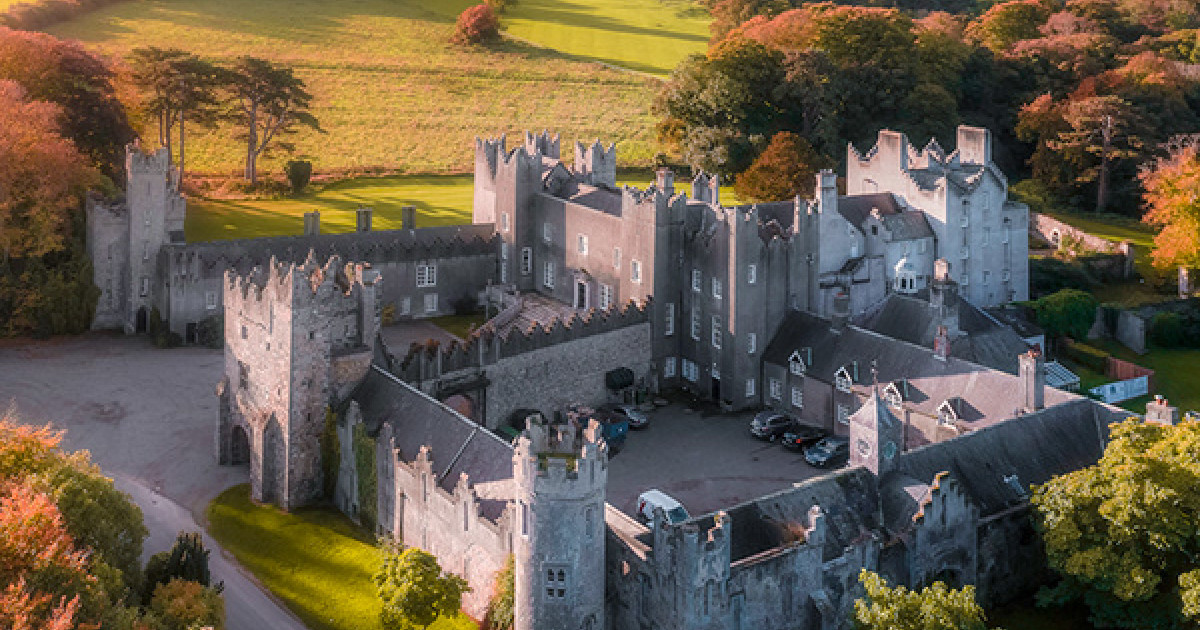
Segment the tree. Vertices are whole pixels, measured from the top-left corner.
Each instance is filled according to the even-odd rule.
[[[1200,423],[1186,420],[1174,426],[1151,424],[1133,418],[1112,426],[1111,438],[1100,461],[1090,467],[1061,475],[1033,489],[1032,503],[1045,546],[1049,566],[1063,578],[1058,584],[1039,593],[1039,600],[1046,603],[1083,602],[1091,611],[1091,622],[1098,627],[1157,629],[1194,628],[1200,616],[1200,464],[1194,455],[1200,448]]]
[[[783,131],[774,135],[767,147],[749,168],[736,177],[735,189],[740,200],[750,202],[765,202],[791,199],[798,195],[811,198],[815,187],[815,173],[824,168],[832,168],[835,164],[832,159],[816,151],[808,141],[791,132]]]
[[[1098,302],[1092,294],[1076,289],[1063,289],[1038,299],[1033,304],[1039,326],[1043,328],[1047,334],[1053,337],[1069,337],[1079,340],[1085,339],[1094,322]]]
[[[381,617],[384,628],[388,630],[397,630],[414,626],[426,628],[443,615],[454,615],[460,609],[462,594],[470,590],[464,578],[448,573],[443,573],[435,557],[425,551],[410,547],[398,552],[394,549],[389,549],[374,580],[383,606]]]
[[[514,622],[515,574],[515,558],[511,553],[507,558],[503,569],[496,574],[493,595],[490,601],[484,618],[483,625],[486,630],[512,630]]]
[[[1087,155],[1098,159],[1098,163],[1083,168],[1078,180],[1082,182],[1096,182],[1097,186],[1095,211],[1104,212],[1108,198],[1109,171],[1113,161],[1137,157],[1142,147],[1142,141],[1136,130],[1138,116],[1131,104],[1117,96],[1091,96],[1085,98],[1068,100],[1062,115],[1068,127],[1055,138],[1047,141],[1047,147],[1056,151]]]
[[[995,4],[967,27],[967,36],[995,53],[1006,53],[1019,41],[1036,38],[1040,35],[1039,28],[1047,19],[1053,11],[1053,4],[1047,0],[1011,0]]]
[[[171,550],[154,554],[146,564],[144,593],[147,600],[154,595],[158,587],[177,579],[196,583],[207,588],[212,583],[209,567],[209,551],[205,547],[201,535],[197,532],[180,532]]]
[[[728,33],[756,16],[773,17],[791,8],[788,0],[719,0],[710,10],[713,19],[710,25],[710,29],[714,43],[724,38]]]
[[[312,98],[305,88],[304,82],[296,76],[291,68],[276,65],[267,60],[251,57],[240,57],[231,74],[231,86],[236,102],[232,116],[244,127],[241,136],[246,143],[245,179],[252,184],[257,183],[257,159],[273,147],[291,151],[292,145],[283,141],[283,137],[297,131],[298,125],[321,131],[318,121],[309,111]]]
[[[197,628],[211,628],[215,630],[225,630],[225,617],[224,602],[218,591],[196,582],[175,578],[167,583],[158,585],[154,592],[150,608],[162,622],[163,630],[191,630]]]
[[[1152,255],[1155,266],[1165,268],[1177,266],[1200,267],[1200,154],[1196,138],[1178,138],[1167,156],[1142,171],[1140,178],[1145,189],[1144,198],[1146,210],[1144,221],[1161,229],[1155,237]]]
[[[866,598],[854,601],[854,622],[856,630],[987,630],[985,616],[981,607],[976,603],[974,586],[967,586],[960,590],[950,589],[940,581],[918,591],[908,589],[902,586],[889,587],[883,578],[864,569],[860,574],[859,580],[866,590]]]
[[[452,38],[453,43],[464,45],[477,44],[493,40],[499,37],[499,21],[496,13],[489,4],[480,4],[466,8],[457,18],[455,32]]]

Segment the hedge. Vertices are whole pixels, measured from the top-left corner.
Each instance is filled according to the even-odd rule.
[[[1107,369],[1107,360],[1110,355],[1103,350],[1084,343],[1074,342],[1065,345],[1064,353],[1067,358],[1080,365],[1100,374],[1105,374]]]

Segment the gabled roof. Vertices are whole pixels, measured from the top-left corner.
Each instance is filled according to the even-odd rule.
[[[873,209],[878,211],[884,217],[902,212],[902,207],[892,193],[869,193],[853,195],[839,196],[837,202],[837,210],[846,220],[861,231],[866,220],[871,214]]]

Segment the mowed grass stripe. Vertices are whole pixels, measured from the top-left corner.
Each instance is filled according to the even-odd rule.
[[[545,128],[561,132],[565,140],[601,138],[620,142],[622,163],[650,164],[655,148],[651,105],[661,83],[652,78],[608,68],[566,54],[510,41],[487,48],[464,48],[448,44],[455,15],[470,3],[458,0],[256,0],[151,0],[113,5],[50,29],[54,34],[81,40],[92,49],[122,59],[134,48],[144,46],[180,47],[216,61],[230,61],[241,55],[262,56],[295,66],[314,96],[314,111],[327,133],[302,132],[293,137],[297,155],[313,160],[317,171],[377,167],[418,172],[466,172],[473,164],[472,142],[476,136]],[[228,127],[212,131],[195,130],[189,137],[189,168],[197,173],[238,174],[243,150]],[[678,5],[650,0],[624,0],[645,3],[645,9],[674,14]],[[279,153],[264,160],[261,171],[276,171],[287,156]],[[640,46],[646,57],[659,58],[653,46]],[[671,41],[672,34],[665,30],[663,41]]]

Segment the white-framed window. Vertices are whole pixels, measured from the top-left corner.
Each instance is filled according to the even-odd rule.
[[[510,229],[509,213],[501,213],[501,228],[503,232],[508,232]]]
[[[426,313],[433,313],[438,311],[438,293],[429,293],[424,295],[423,299],[424,301],[424,309]]]
[[[545,579],[543,589],[544,599],[547,601],[565,601],[568,593],[567,567],[555,565],[545,565],[544,574]]]
[[[431,287],[436,286],[437,272],[436,265],[421,264],[417,266],[416,277],[416,286],[419,288]]]
[[[700,340],[701,317],[699,309],[697,307],[693,307],[691,314],[691,336],[693,340]]]
[[[712,296],[717,299],[722,299],[722,282],[718,279],[714,277],[711,281]]]
[[[755,284],[757,280],[757,264],[750,264],[747,267],[746,275],[747,273],[747,284]]]
[[[410,315],[411,313],[412,302],[411,297],[405,297],[401,299],[400,308],[400,315]]]
[[[143,260],[149,260],[149,246],[148,242],[144,241],[143,244]]]
[[[723,338],[721,317],[715,315],[711,317],[711,345],[715,348],[720,350]]]
[[[635,283],[642,283],[642,273],[640,261],[635,259],[630,261],[631,277],[631,281]]]
[[[783,386],[780,380],[773,378],[769,380],[769,391],[770,397],[777,400],[782,398],[782,392]]]
[[[791,406],[798,408],[803,408],[803,389],[798,386],[793,386],[791,389]]]
[[[701,292],[702,276],[702,272],[698,269],[693,269],[691,277],[692,278],[691,282],[692,290],[695,292]]]
[[[963,206],[963,211],[961,215],[960,222],[960,227],[965,228],[969,227],[969,205],[967,201],[964,201]]]
[[[751,397],[755,396],[756,392],[756,384],[754,378],[747,378],[745,386],[745,397]]]
[[[883,397],[886,401],[888,406],[898,411],[902,410],[903,404],[903,398],[897,386],[893,383],[887,386],[883,393]]]
[[[676,363],[677,361],[675,357],[668,357],[664,359],[663,376],[666,378],[672,378],[676,376]]]
[[[698,371],[698,366],[693,362],[687,359],[683,359],[681,363],[682,373],[683,377],[693,383],[697,381],[699,376]]]
[[[984,227],[982,233],[982,245],[987,246],[990,242],[990,228]]]
[[[508,260],[509,254],[509,246],[507,242],[502,241],[500,244],[501,245],[500,252],[502,260]]]
[[[607,310],[612,304],[612,286],[605,284],[600,284],[599,291],[600,308],[603,310]]]
[[[1011,271],[1005,268],[1002,272],[1002,281],[1007,282],[1011,281]]]
[[[710,369],[710,374],[713,379],[720,379],[721,377],[720,368],[717,362],[712,362]]]
[[[927,253],[928,243],[928,239],[922,239],[919,241],[918,252],[922,254]]]
[[[554,232],[552,223],[546,222],[543,225],[543,238],[546,243],[551,243],[553,239]]]
[[[756,333],[748,333],[747,338],[747,354],[754,354],[757,350],[757,338]]]
[[[529,247],[524,247],[521,252],[521,274],[526,276],[530,274],[532,270],[532,249]]]
[[[836,407],[836,418],[838,423],[843,424],[848,424],[850,414],[848,406],[843,404],[838,404]]]
[[[834,377],[836,389],[844,393],[850,393],[852,390],[852,379],[847,369],[843,366],[838,369]]]
[[[613,252],[613,268],[617,270],[621,268],[621,247],[614,247]]]
[[[799,376],[803,376],[806,371],[806,362],[798,350],[792,353],[789,358],[789,370],[792,375]]]
[[[982,282],[985,286],[989,283],[990,277],[990,271],[986,270],[985,269],[982,273]]]
[[[577,238],[577,250],[580,255],[588,255],[588,239],[587,235],[579,234]]]
[[[960,283],[962,286],[966,286],[970,284],[970,276],[964,264],[964,268],[961,274]]]
[[[207,310],[214,310],[218,307],[217,293],[214,291],[206,291],[205,296],[205,305]]]
[[[664,315],[664,335],[669,336],[673,335],[675,330],[675,307],[674,303],[667,303]]]
[[[555,265],[553,261],[544,261],[543,278],[543,285],[547,288],[553,289],[555,285]]]
[[[149,277],[140,277],[140,296],[144,297],[148,296],[149,290]]]

